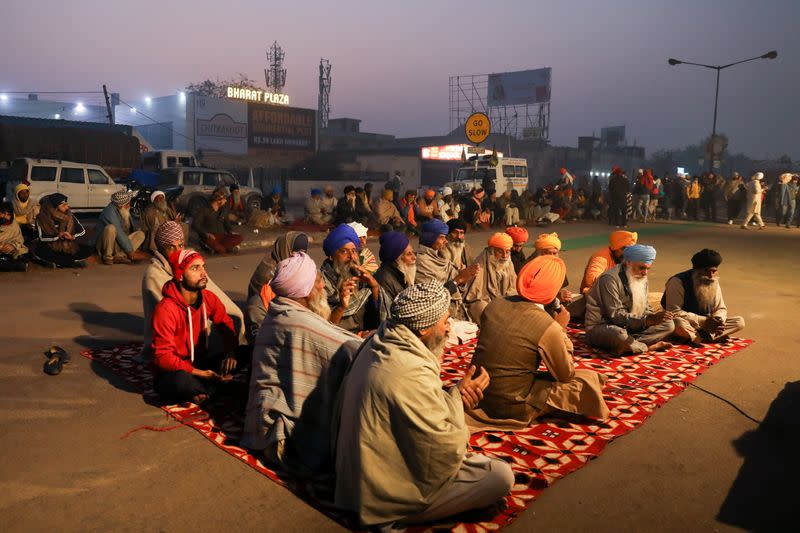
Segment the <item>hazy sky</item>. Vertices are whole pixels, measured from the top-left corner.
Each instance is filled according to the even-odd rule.
[[[332,116],[362,118],[362,130],[408,136],[446,133],[448,129],[448,76],[552,67],[551,141],[558,145],[576,145],[578,136],[598,132],[602,126],[626,124],[629,138],[651,151],[694,143],[711,132],[715,71],[686,66],[668,67],[667,57],[720,65],[778,49],[777,60],[760,60],[722,71],[717,131],[730,135],[730,149],[756,157],[788,155],[800,160],[800,35],[800,0],[629,0],[541,1],[340,0],[327,2],[289,1],[281,2],[225,1],[4,0],[0,50],[0,91],[98,90],[103,83],[130,100],[173,93],[191,81],[243,73],[262,81],[266,48],[276,39],[286,52],[287,87],[294,105],[316,108],[319,57],[329,58],[333,65]]]

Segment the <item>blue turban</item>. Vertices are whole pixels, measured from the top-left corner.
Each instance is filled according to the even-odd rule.
[[[409,238],[402,232],[391,231],[382,234],[379,239],[380,246],[379,255],[381,262],[392,262],[398,259],[408,246],[409,244]]]
[[[624,259],[627,262],[638,262],[650,264],[656,259],[656,249],[651,246],[639,244],[626,247],[623,253]]]
[[[437,240],[440,235],[447,235],[449,232],[449,226],[439,219],[433,219],[424,223],[421,228],[420,243],[426,246],[430,246]]]
[[[348,243],[353,243],[357,249],[360,248],[360,241],[354,229],[346,224],[341,224],[333,229],[323,241],[323,251],[327,257],[331,257],[341,248]]]
[[[322,190],[318,188],[312,188],[310,194],[311,192],[311,196],[322,195]]]
[[[274,195],[278,195],[282,194],[282,188],[279,186],[274,186],[272,189],[271,194]]]

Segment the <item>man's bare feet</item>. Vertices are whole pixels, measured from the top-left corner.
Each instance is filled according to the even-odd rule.
[[[199,394],[195,396],[194,396],[192,400],[193,403],[197,405],[201,405],[203,403],[208,400],[209,396],[206,394]]]
[[[672,343],[664,341],[660,341],[648,347],[648,351],[665,351],[673,347]]]

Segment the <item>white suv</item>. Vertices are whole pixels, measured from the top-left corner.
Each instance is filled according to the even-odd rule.
[[[7,198],[13,197],[14,186],[24,181],[29,183],[32,199],[38,203],[43,197],[56,192],[67,196],[70,207],[75,211],[98,211],[106,207],[110,201],[111,194],[125,187],[115,183],[102,167],[97,165],[46,159],[20,158],[13,161],[10,167],[6,194]]]
[[[219,186],[229,187],[237,181],[233,174],[227,171],[200,167],[175,167],[160,170],[159,175],[159,182],[158,189],[166,189],[178,185],[183,186],[183,191],[176,201],[179,208],[193,215],[208,203],[212,192]],[[262,194],[260,190],[250,186],[240,185],[240,194],[247,210],[260,209],[262,204]]]

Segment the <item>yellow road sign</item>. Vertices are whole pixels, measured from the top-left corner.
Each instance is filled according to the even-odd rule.
[[[489,117],[485,114],[477,111],[468,117],[465,124],[465,133],[468,140],[473,143],[479,144],[488,138],[491,131],[491,126]]]

